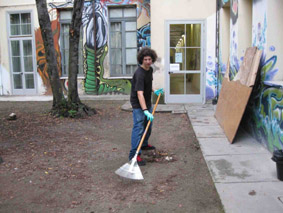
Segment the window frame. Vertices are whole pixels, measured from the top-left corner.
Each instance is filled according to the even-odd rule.
[[[10,71],[10,82],[13,96],[14,95],[33,95],[38,93],[38,80],[36,76],[37,71],[36,52],[36,48],[34,30],[34,17],[33,10],[29,9],[25,10],[15,10],[7,11],[6,14],[6,28],[7,32],[8,48],[9,61]],[[26,88],[26,80],[25,75],[22,79],[22,88],[15,88],[13,77],[14,73],[15,73],[13,69],[14,65],[12,61],[12,56],[11,41],[19,41],[20,49],[21,72],[17,73],[15,74],[19,74],[21,73],[21,75],[29,74],[33,74],[33,78],[34,88]],[[24,13],[29,13],[31,21],[30,22],[30,27],[31,29],[30,34],[11,35],[11,24],[10,15],[15,14],[22,14]],[[24,59],[23,50],[23,46],[22,42],[25,40],[30,40],[32,44],[32,61],[33,71],[31,72],[25,72],[24,65]]]
[[[138,52],[137,29],[137,11],[135,17],[125,17],[124,14],[124,9],[128,8],[132,8],[136,10],[136,5],[130,5],[114,6],[110,5],[109,7],[108,5],[108,15],[109,27],[108,25],[109,33],[109,58],[110,78],[132,78],[134,71],[132,73],[128,74],[127,75],[126,65],[127,67],[126,56],[126,50],[129,49],[134,49]],[[122,60],[122,74],[113,74],[111,66],[112,62],[111,45],[110,47],[111,41],[111,23],[120,23],[121,25],[121,39],[122,41],[121,46],[122,54],[121,52]],[[136,36],[136,46],[134,47],[126,47],[126,32],[135,32]],[[122,17],[112,18],[110,16],[110,10],[113,9],[121,9],[122,11]],[[136,24],[136,29],[132,30],[126,31],[126,22],[135,22]],[[134,64],[128,64],[129,65],[134,65],[138,66],[138,63]]]
[[[63,41],[62,32],[62,25],[67,24],[68,24],[70,27],[72,19],[61,19],[60,14],[60,12],[65,11],[69,11],[71,14],[72,12],[71,8],[70,10],[59,10],[59,14],[60,32],[59,39],[61,59],[61,75],[60,79],[67,79],[68,77],[68,75],[69,69],[66,69],[65,73],[64,70],[64,66],[62,62],[63,60],[65,51],[64,52],[62,48]],[[80,79],[85,78],[84,72],[84,68],[83,47],[83,42],[82,42],[81,46],[82,56],[82,60],[81,58],[82,64],[78,64],[79,66],[78,74],[77,78]],[[83,26],[81,26],[80,39],[83,39]],[[68,68],[69,64],[66,64],[65,67]],[[69,41],[69,35],[68,37],[68,43]],[[80,59],[77,61],[80,62]],[[80,51],[80,47],[79,45],[79,49]]]
[[[33,14],[31,10],[20,10],[18,11],[8,11],[7,14],[7,19],[8,25],[7,23],[8,33],[8,37],[11,38],[27,37],[31,37],[34,38],[33,31],[33,29],[32,29],[34,25],[33,20]],[[19,15],[23,14],[25,13],[29,13],[30,15],[31,22],[30,23],[31,29],[31,33],[29,34],[25,34],[23,35],[24,34],[12,35],[11,32],[11,27],[10,27],[11,25],[10,16],[14,14],[19,14]],[[21,26],[21,21],[20,22],[20,29],[23,29],[21,28],[22,24]],[[20,15],[20,21],[21,19],[21,17]]]

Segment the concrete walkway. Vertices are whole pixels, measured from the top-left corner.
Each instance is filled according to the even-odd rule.
[[[238,132],[233,144],[229,143],[223,131],[214,117],[214,107],[210,104],[201,105],[197,104],[177,105],[170,104],[166,105],[158,105],[157,111],[177,113],[187,113],[201,147],[202,152],[219,195],[226,213],[283,213],[283,182],[277,179],[276,164],[271,159],[272,155],[262,145],[257,142],[241,129]],[[0,96],[0,101],[52,101],[52,96]],[[129,96],[80,96],[82,100],[129,100]],[[130,102],[126,102],[122,107],[123,110],[131,110]]]
[[[230,144],[223,131],[214,117],[214,110],[212,105],[185,105],[185,108],[199,142],[203,154],[226,213],[283,213],[283,182],[277,179],[276,163],[271,160],[272,154],[241,129],[238,132],[233,144]]]

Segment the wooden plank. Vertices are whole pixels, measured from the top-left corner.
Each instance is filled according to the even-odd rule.
[[[262,52],[258,50],[255,46],[246,50],[245,56],[237,77],[236,80],[230,81],[226,72],[222,85],[215,114],[216,119],[224,131],[230,143],[232,143],[235,137],[242,118],[252,91],[252,86],[254,85],[255,79],[257,73],[261,55]]]
[[[251,72],[248,78],[246,85],[249,86],[249,87],[254,86],[258,70],[259,66],[262,53],[262,50],[257,50],[257,51],[254,57],[251,69]]]
[[[252,88],[244,85],[239,82],[241,81],[228,81],[227,78],[224,78],[216,110],[215,116],[220,125],[224,131],[230,143],[232,143],[238,129],[252,90]]]
[[[251,69],[253,62],[254,57],[256,53],[257,49],[256,47],[249,47],[251,48],[247,48],[243,61],[237,74],[233,80],[235,81],[240,80],[240,81],[243,85],[247,85],[247,81],[248,81],[251,70]]]

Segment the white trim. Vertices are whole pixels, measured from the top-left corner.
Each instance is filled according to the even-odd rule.
[[[126,79],[131,80],[132,78],[132,76],[126,76],[124,77],[104,77],[104,79]]]
[[[60,77],[60,80],[68,80],[68,76],[63,76],[65,77]],[[85,76],[77,76],[77,80],[84,79],[85,79]]]
[[[166,91],[165,102],[168,103],[205,103],[205,90],[206,84],[205,80],[206,68],[206,51],[205,47],[206,43],[206,33],[205,26],[206,28],[206,23],[205,19],[201,19],[199,20],[165,20],[165,79]],[[169,28],[171,24],[200,24],[201,26],[201,50],[200,55],[201,53],[201,59],[200,70],[185,70],[174,72],[171,73],[175,73],[186,74],[195,73],[199,73],[201,78],[200,83],[200,94],[198,95],[191,94],[175,95],[170,95],[170,76],[169,71],[170,59],[169,51],[170,53],[170,28]]]
[[[34,30],[34,24],[33,20],[34,18],[32,9],[28,10],[23,10],[7,11],[6,14],[7,35],[8,45],[8,49],[10,69],[10,80],[11,90],[12,94],[17,95],[37,94],[38,92],[37,74],[36,53],[36,48]],[[11,47],[11,41],[14,41],[12,40],[19,41],[20,41],[21,70],[24,71],[23,54],[23,48],[22,41],[25,40],[31,40],[32,46],[32,58],[33,72],[31,73],[26,73],[28,74],[33,74],[34,80],[34,89],[26,89],[25,84],[25,78],[22,78],[22,82],[23,88],[21,89],[15,89],[14,86],[13,73],[14,75],[13,68],[12,60],[11,56],[12,52]],[[13,14],[21,14],[23,13],[30,13],[31,19],[31,34],[29,35],[11,35],[10,32],[10,15]],[[26,74],[24,72],[21,74]]]

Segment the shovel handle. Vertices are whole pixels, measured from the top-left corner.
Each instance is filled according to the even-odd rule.
[[[136,154],[138,154],[144,141],[146,135],[148,130],[151,123],[150,119],[147,124],[146,128],[140,142],[136,152]],[[158,96],[158,97],[153,110],[152,115],[154,115],[156,109],[160,98],[161,96],[161,92]]]

